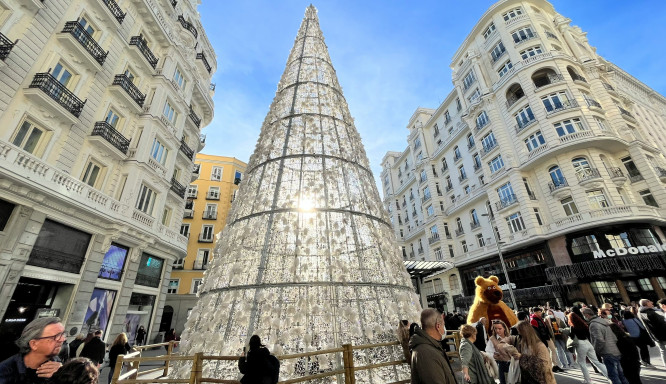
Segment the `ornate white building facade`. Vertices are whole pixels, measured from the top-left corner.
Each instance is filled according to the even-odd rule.
[[[461,279],[462,292],[449,292],[459,308],[471,302],[475,276],[495,274],[505,282],[498,256],[498,248],[503,253],[520,306],[575,302],[626,302],[643,297],[663,297],[666,286],[666,260],[660,244],[666,243],[666,163],[664,156],[666,137],[666,98],[595,53],[584,32],[545,1],[499,1],[486,11],[452,58],[454,89],[437,109],[418,108],[409,121],[408,147],[403,152],[388,152],[383,159],[382,181],[385,207],[389,210],[405,260],[437,260],[454,262],[456,268],[425,282],[426,294],[437,294],[436,284],[447,293],[447,288],[433,279],[448,281],[453,273]]]
[[[111,339],[124,330],[132,337],[140,324],[147,328],[150,341],[156,336],[173,261],[186,255],[187,238],[179,233],[183,215],[186,186],[193,180],[193,157],[205,144],[200,132],[214,117],[210,78],[216,67],[215,54],[203,30],[196,8],[198,1],[132,0],[84,0],[72,1],[0,0],[0,203],[0,306],[2,342],[10,345],[25,323],[40,315],[57,314],[73,334],[101,327]]]

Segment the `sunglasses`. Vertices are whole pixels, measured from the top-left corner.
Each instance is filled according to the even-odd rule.
[[[56,341],[63,338],[66,338],[66,331],[64,331],[62,332],[54,335],[48,336],[35,338],[32,340],[37,340],[50,339],[54,341]]]

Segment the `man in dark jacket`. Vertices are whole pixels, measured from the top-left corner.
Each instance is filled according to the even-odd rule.
[[[589,308],[584,308],[581,313],[589,323],[590,340],[596,352],[602,356],[604,365],[606,366],[609,380],[614,384],[628,384],[621,365],[621,359],[622,355],[617,345],[617,338],[610,327],[611,322],[607,319],[603,319],[595,315],[594,311]]]
[[[99,369],[104,360],[106,349],[106,345],[101,339],[103,333],[101,330],[97,330],[94,334],[94,336],[83,348],[81,352],[80,357],[85,357],[90,359],[93,363],[97,364],[97,368]]]
[[[487,327],[488,321],[485,317],[481,317],[476,324],[473,324],[477,331],[477,335],[474,344],[480,351],[485,351],[488,340],[488,336]]]
[[[416,328],[414,335],[410,338],[409,347],[412,352],[411,365],[411,384],[457,384],[449,363],[440,342],[446,334],[446,330],[442,316],[437,310],[430,308],[425,308],[421,314],[421,320],[422,328]]]
[[[665,368],[666,366],[666,320],[662,314],[655,311],[653,302],[647,299],[641,299],[639,302],[640,306],[639,311],[639,317],[642,321],[649,335],[655,342],[660,350],[661,358]]]
[[[552,331],[548,323],[544,322],[542,317],[543,313],[543,309],[540,307],[533,307],[531,310],[532,314],[530,317],[530,322],[539,337],[549,350],[552,364],[553,364],[553,372],[563,372],[563,370],[558,359],[555,345],[553,339],[554,339]]]
[[[16,344],[19,348],[19,353],[0,363],[0,384],[35,384],[48,383],[50,378],[62,365],[57,357],[66,338],[66,332],[59,318],[53,317],[35,319],[26,326]]]

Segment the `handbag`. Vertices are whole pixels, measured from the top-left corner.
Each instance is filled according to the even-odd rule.
[[[513,357],[511,357],[508,374],[507,373],[506,383],[509,384],[517,384],[521,383],[521,371],[519,363],[520,362]]]
[[[571,336],[567,341],[566,347],[569,352],[574,353],[578,345],[579,340],[575,334],[574,333],[572,338]]]

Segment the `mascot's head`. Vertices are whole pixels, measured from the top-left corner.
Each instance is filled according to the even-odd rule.
[[[498,284],[499,280],[497,276],[491,276],[487,279],[479,275],[475,280],[476,288],[476,296],[484,301],[494,304],[496,304],[503,299],[503,293],[501,289]]]

